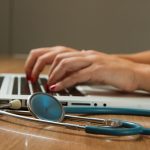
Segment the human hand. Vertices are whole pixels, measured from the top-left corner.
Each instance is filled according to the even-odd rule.
[[[61,46],[54,46],[56,47],[52,47],[40,48],[31,50],[27,59],[25,63],[25,72],[27,76],[27,78],[33,82],[35,82],[37,79],[40,73],[44,68],[46,65],[51,64],[52,64],[52,63],[57,55],[59,54],[72,52],[77,52],[78,50],[72,48]]]
[[[89,82],[92,83],[103,83],[114,86],[123,90],[128,91],[132,91],[138,88],[138,81],[136,77],[136,73],[135,69],[137,66],[137,64],[128,60],[122,59],[118,57],[109,55],[104,53],[88,50],[90,51],[80,51],[82,52],[77,51],[72,53],[62,53],[57,55],[54,60],[52,64],[51,70],[49,74],[49,78],[48,83],[49,86],[51,91],[58,91],[72,86],[79,83]]]

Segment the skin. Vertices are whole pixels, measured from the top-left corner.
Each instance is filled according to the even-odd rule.
[[[110,55],[100,52],[92,50],[80,51],[75,49],[62,46],[57,46],[55,47],[42,48],[36,49],[31,51],[26,61],[25,66],[25,71],[29,80],[30,78],[33,82],[37,80],[40,73],[46,65],[50,65],[50,70],[48,76],[48,86],[50,90],[54,91],[58,91],[75,85],[79,83],[86,83],[84,82],[93,83],[97,83],[101,84],[102,83],[106,84],[111,85],[125,91],[131,92],[137,89],[142,89],[150,92],[150,84],[146,84],[149,82],[150,66],[147,60],[143,58],[143,52],[142,54],[142,58],[139,59],[140,56],[134,55]]]
[[[127,59],[134,62],[145,64],[150,64],[150,50],[146,51],[145,51],[133,54],[126,54],[122,55],[124,54],[117,55],[115,56],[119,56],[121,58]]]
[[[36,81],[40,73],[44,68],[47,65],[51,65],[56,57],[57,57],[58,54],[69,52],[73,52],[77,50],[70,48],[69,48],[62,46],[55,46],[57,47],[52,47],[40,48],[31,50],[27,59],[25,63],[25,71],[28,79],[31,79],[33,82]]]

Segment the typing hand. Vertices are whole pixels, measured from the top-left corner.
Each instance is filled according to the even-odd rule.
[[[90,50],[88,51],[78,51],[71,53],[63,53],[54,59],[52,65],[51,72],[50,70],[48,84],[51,91],[58,91],[72,86],[79,83],[89,82],[94,83],[103,83],[111,85],[119,88],[126,91],[132,91],[138,88],[138,82],[136,78],[136,72],[135,68],[139,65],[135,63],[128,60],[122,59],[118,57],[95,51]]]
[[[62,46],[56,46],[54,47],[40,48],[32,50],[30,51],[32,52],[30,52],[25,64],[25,72],[27,76],[27,78],[33,82],[35,82],[37,79],[40,73],[44,68],[46,65],[51,64],[52,64],[53,61],[59,57],[59,55],[66,53],[66,52],[69,53],[79,51],[71,48],[70,48]]]

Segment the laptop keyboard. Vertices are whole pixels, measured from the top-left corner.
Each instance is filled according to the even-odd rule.
[[[45,78],[39,78],[37,82],[33,83],[32,84],[29,80],[28,82],[25,77],[15,77],[14,80],[12,92],[13,95],[19,94],[24,95],[29,95],[37,92],[41,92],[48,93],[55,96],[83,96],[83,95],[80,91],[76,89],[76,87],[69,88],[58,92],[53,92],[47,91],[46,87],[47,81],[47,79]],[[0,77],[0,85],[2,79]]]

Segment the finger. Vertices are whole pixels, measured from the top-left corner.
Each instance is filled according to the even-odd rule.
[[[31,51],[28,58],[27,59],[26,63],[25,64],[25,71],[27,75],[31,75],[32,70],[38,57],[46,53],[52,51],[50,52],[55,51],[58,53],[68,51],[76,51],[78,50],[74,49],[62,46],[56,46],[54,47],[42,48],[36,49]]]
[[[72,73],[84,68],[90,65],[92,63],[89,61],[85,59],[87,58],[81,57],[70,57],[72,58],[68,58],[63,60],[58,64],[51,74],[48,81],[48,85],[54,84],[55,83],[62,79],[63,77],[69,73]]]
[[[25,63],[25,71],[28,76],[31,76],[31,73],[35,63],[38,57],[48,52],[49,52],[49,48],[39,48],[41,49],[32,50],[29,55]]]
[[[83,53],[79,52],[65,52],[67,53],[58,54],[55,58],[52,64],[49,72],[49,76],[50,76],[54,69],[60,62],[61,61],[64,59],[73,57],[77,57],[78,55],[78,57],[84,55]]]
[[[50,52],[46,53],[38,58],[37,57],[37,61],[36,61],[31,74],[32,80],[35,81],[38,77],[39,75],[47,64],[50,64],[53,60],[56,54],[56,52],[54,51],[52,52]]]
[[[62,90],[66,88],[68,88],[75,85],[79,83],[89,82],[91,79],[92,73],[91,71],[92,65],[88,66],[88,67],[83,69],[76,72],[75,72],[69,76],[68,76],[61,81],[51,86],[50,86],[49,90],[52,91],[58,91]]]
[[[34,58],[29,56],[29,58],[32,62],[29,61],[28,64],[30,63],[32,64],[32,68],[30,68],[30,72],[26,74],[28,74],[29,76],[29,73],[33,82],[38,78],[40,72],[42,71],[46,64],[51,64],[56,56],[61,53],[64,53],[68,51],[68,49],[64,47],[56,46],[58,47],[53,47],[49,48],[46,50],[45,50],[46,52],[41,55],[40,55],[41,53],[42,52],[37,50],[32,52],[34,54],[35,52],[36,57],[34,57]],[[31,59],[33,58],[33,60]]]

